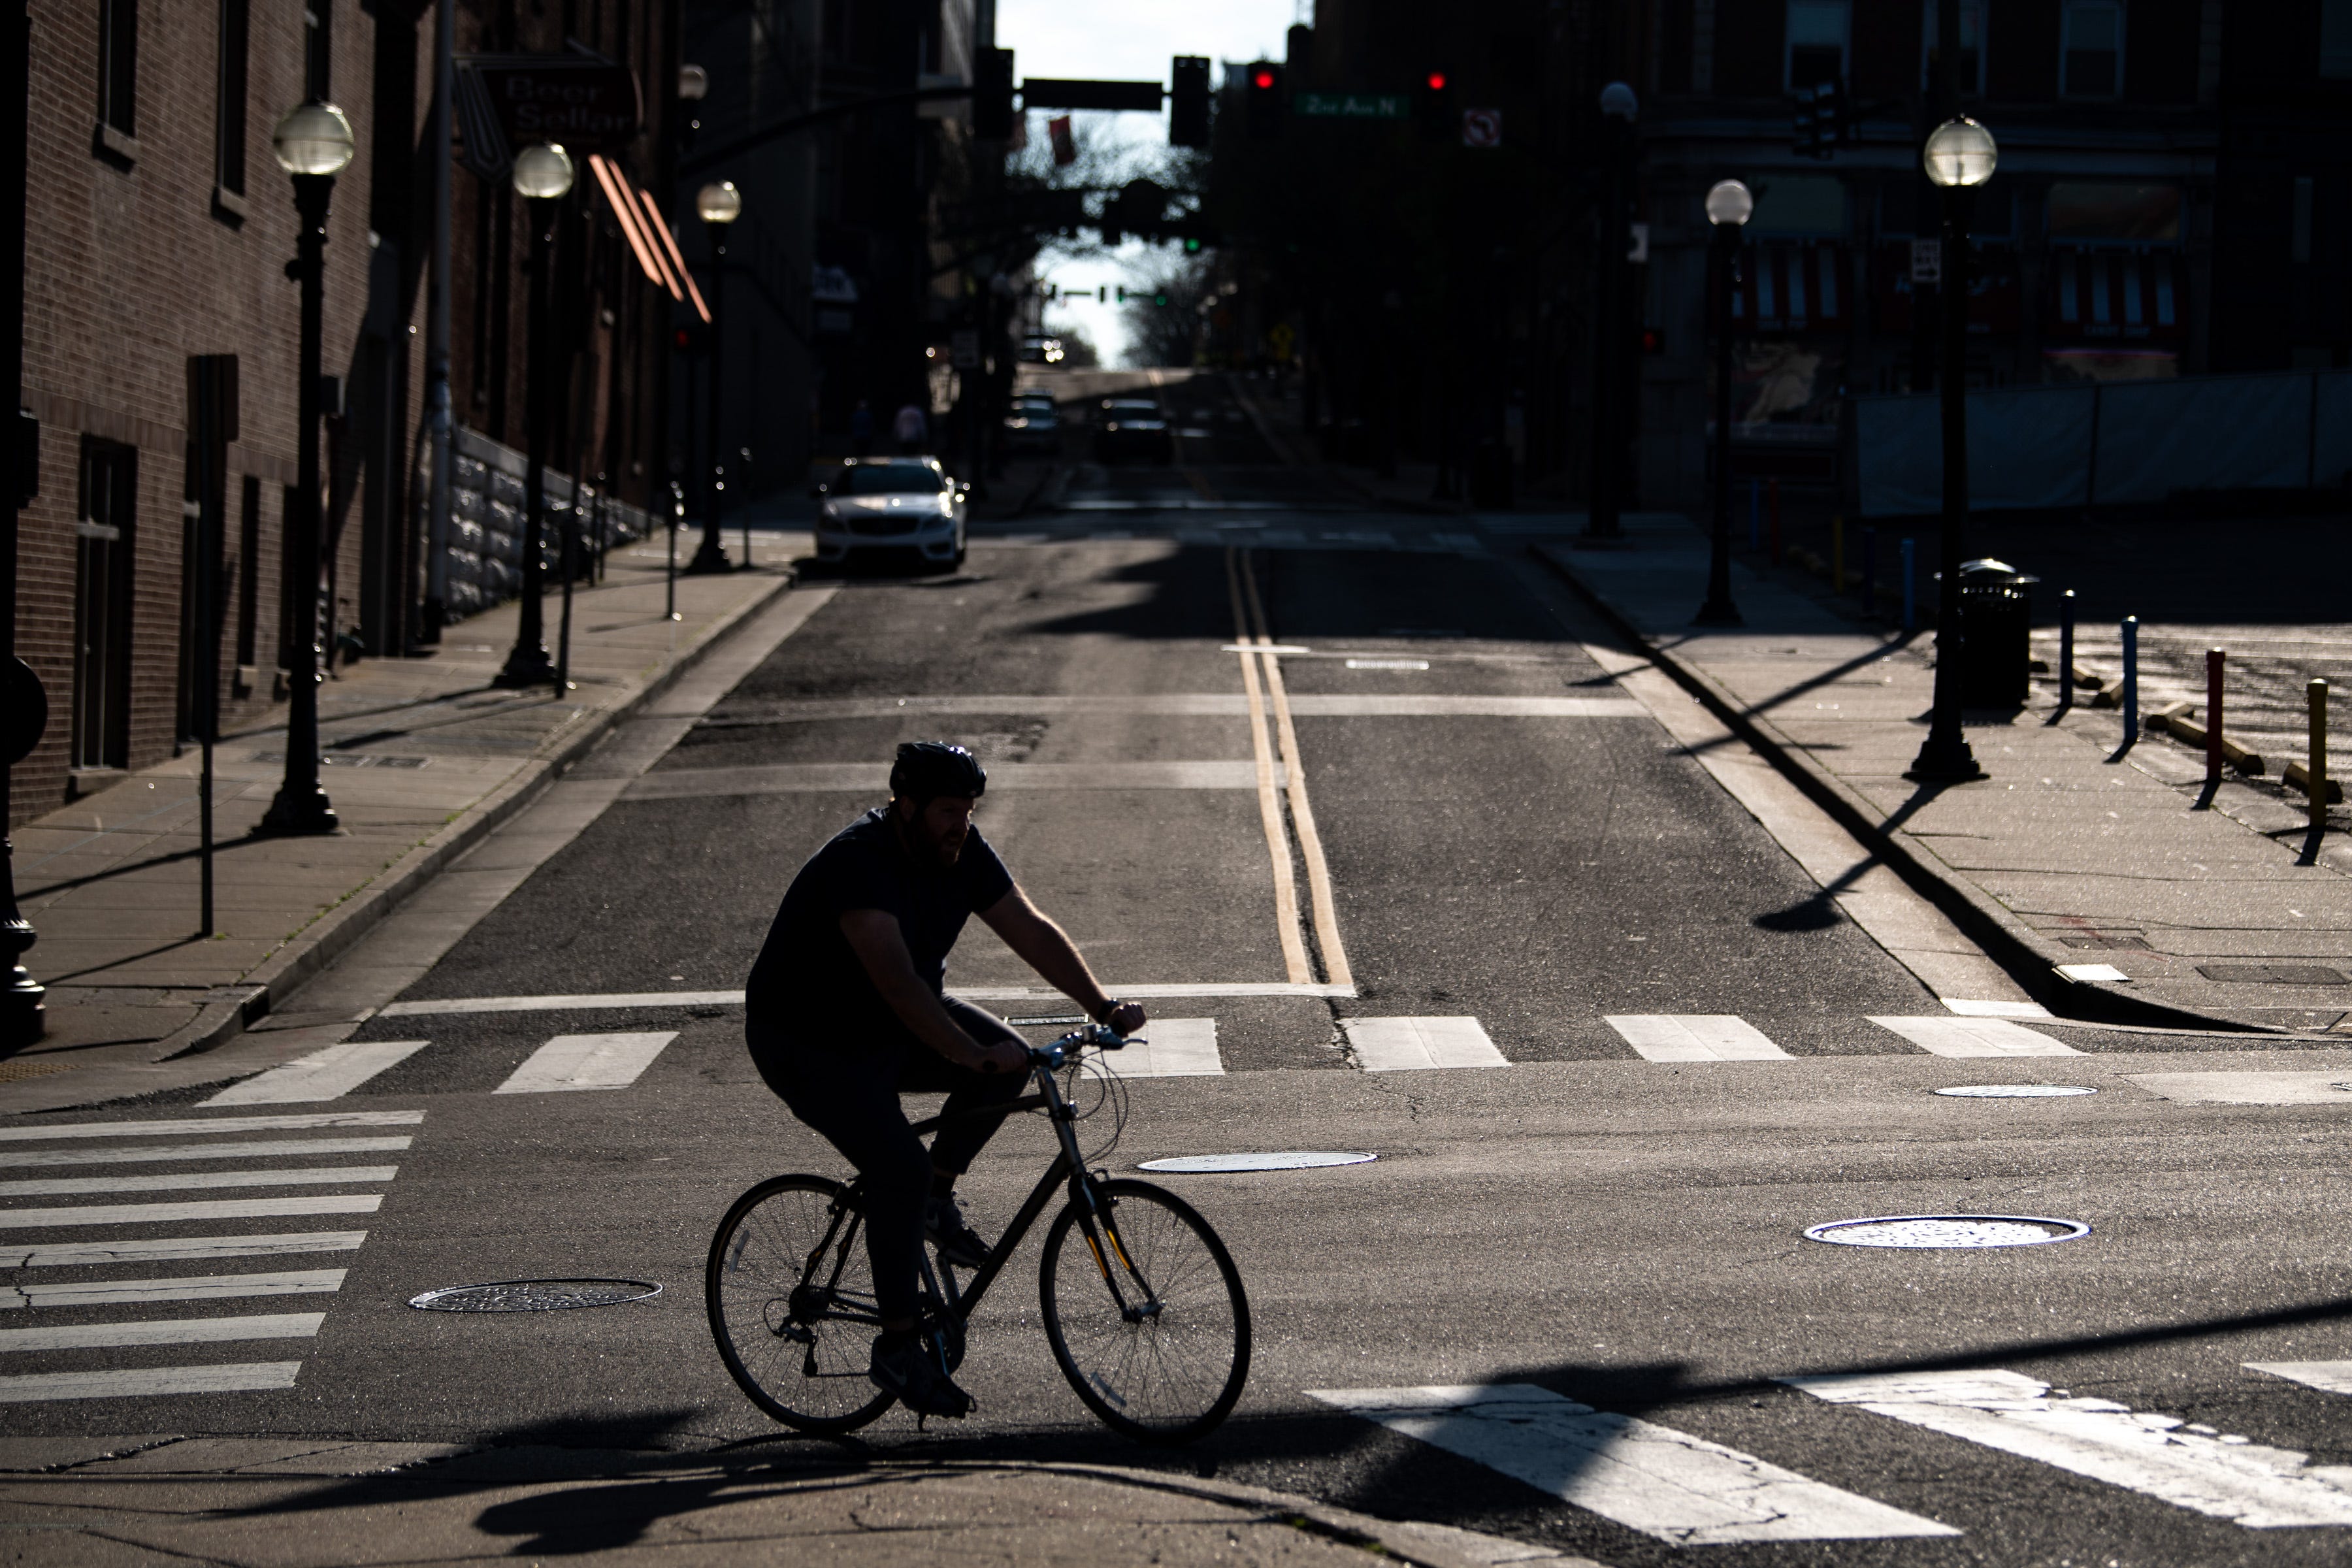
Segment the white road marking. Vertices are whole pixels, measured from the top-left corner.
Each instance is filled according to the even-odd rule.
[[[1224,1072],[1217,1045],[1215,1019],[1212,1018],[1152,1019],[1146,1026],[1147,1037],[1103,1058],[1119,1077],[1222,1076]]]
[[[2116,984],[2128,982],[2129,976],[2117,967],[2105,963],[2058,964],[2057,971],[2070,980],[2078,982]]]
[[[1929,1052],[1947,1058],[2069,1056],[2084,1054],[2050,1037],[2002,1018],[1943,1016],[1871,1016],[1870,1020]]]
[[[0,1286],[0,1309],[131,1305],[168,1301],[187,1301],[268,1295],[338,1292],[347,1270],[329,1269],[129,1280]]]
[[[215,1120],[185,1120],[75,1123],[0,1127],[0,1142],[28,1142],[40,1140],[223,1133],[333,1127],[416,1125],[424,1120],[422,1110],[344,1111],[270,1116],[230,1117]],[[742,993],[730,994],[740,1002]]]
[[[0,1331],[0,1353],[316,1337],[323,1321],[323,1312],[157,1321]]]
[[[200,1103],[205,1106],[232,1106],[329,1100],[339,1098],[426,1047],[427,1040],[342,1042],[308,1057],[280,1065],[228,1088]]]
[[[1972,1000],[1938,996],[1939,1000],[1949,1012],[1958,1016],[2048,1019],[2053,1016],[2043,1005],[2030,1001]]]
[[[2095,1398],[2050,1396],[2047,1383],[2011,1372],[1990,1369],[1901,1373],[1784,1377],[1780,1380],[1832,1404],[1848,1405],[2159,1499],[2168,1503],[2256,1529],[2352,1525],[2352,1468],[2307,1466],[2305,1454],[2183,1431],[2180,1419]]]
[[[677,1031],[558,1036],[548,1041],[520,1066],[494,1092],[507,1094],[628,1089],[666,1047],[677,1037]]]
[[[1255,766],[1248,758],[1086,763],[998,763],[989,769],[992,789],[1036,790],[1247,790],[1256,785]],[[637,801],[812,793],[877,793],[887,788],[887,763],[749,764],[719,768],[659,770],[644,774],[622,792],[621,799]]]
[[[0,1210],[0,1228],[34,1228],[89,1225],[181,1223],[199,1220],[377,1212],[383,1200],[383,1194],[339,1194],[335,1195],[113,1205],[89,1205],[37,1209]]]
[[[2352,1361],[2312,1361],[2302,1362],[2247,1363],[2242,1364],[2248,1369],[2291,1381],[2325,1392],[2339,1394],[2352,1394]]]
[[[1382,1071],[1463,1068],[1504,1067],[1509,1065],[1475,1017],[1351,1017],[1341,1021],[1349,1047],[1364,1071]]]
[[[2156,1073],[2126,1075],[2128,1080],[2158,1097],[2186,1103],[2271,1105],[2326,1104],[2352,1107],[2352,1090],[2339,1086],[2352,1084],[2352,1070],[2338,1069],[2332,1071],[2224,1071]]]
[[[1649,717],[1646,708],[1631,699],[1428,694],[1317,693],[1297,695],[1291,700],[1293,711],[1299,717],[1463,717],[1622,719]]]
[[[741,1005],[746,994],[737,991],[565,994],[458,998],[392,1003],[379,1016],[391,1016],[520,1012]],[[1107,986],[1108,995],[1138,999],[1249,997],[1352,998],[1357,993],[1352,985],[1281,982],[1212,983],[1193,984],[1158,983]],[[949,994],[973,1001],[1022,1001],[1056,998],[1061,993],[1035,986],[950,984]]]
[[[793,700],[748,705],[715,713],[706,723],[714,727],[913,716],[1066,716],[1097,714],[1123,717],[1247,717],[1245,693],[1152,693],[1125,695],[1027,694]],[[1483,717],[1612,719],[1643,717],[1648,710],[1632,699],[1454,694],[1313,693],[1292,696],[1293,712],[1307,717]],[[1276,644],[1276,652],[1302,651]]]
[[[1757,1542],[1952,1536],[1961,1531],[1775,1466],[1750,1455],[1638,1418],[1600,1411],[1532,1384],[1306,1391],[1308,1396],[1483,1465],[1620,1524],[1678,1546]]]
[[[47,1165],[86,1165],[126,1163],[359,1153],[394,1152],[409,1149],[414,1140],[405,1136],[373,1138],[296,1140],[259,1140],[236,1142],[138,1146],[129,1148],[0,1152],[0,1168]]]
[[[75,1242],[0,1247],[0,1269],[294,1254],[359,1249],[368,1233],[363,1230],[91,1242]]]
[[[286,1362],[31,1374],[0,1377],[0,1402],[26,1402],[107,1397],[147,1397],[173,1394],[284,1389],[294,1387],[301,1362]]]
[[[397,1176],[397,1166],[350,1166],[250,1171],[210,1171],[184,1173],[131,1175],[121,1174],[95,1177],[47,1177],[0,1182],[0,1196],[54,1195],[79,1194],[145,1192],[209,1188],[387,1182]]]
[[[1713,1060],[1789,1059],[1789,1054],[1743,1019],[1735,1016],[1609,1016],[1604,1020],[1643,1058],[1654,1061],[1682,1062]]]

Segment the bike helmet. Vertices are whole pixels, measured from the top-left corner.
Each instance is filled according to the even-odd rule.
[[[902,742],[898,748],[888,782],[893,795],[925,802],[944,795],[978,799],[984,792],[987,775],[971,752],[960,746],[936,742]]]

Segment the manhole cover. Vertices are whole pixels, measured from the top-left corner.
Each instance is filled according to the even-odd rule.
[[[1933,1091],[1937,1096],[1983,1099],[2072,1097],[2095,1094],[2098,1090],[2089,1087],[2047,1084],[1995,1084],[1950,1087]]]
[[[605,1306],[657,1296],[663,1289],[659,1284],[624,1279],[564,1279],[493,1282],[439,1289],[410,1300],[410,1307],[431,1310],[473,1312],[527,1312]]]
[[[2199,973],[2209,980],[2224,983],[2316,986],[2340,986],[2348,983],[2342,972],[2329,966],[2273,963],[2219,963],[2197,966]]]
[[[1208,1173],[1302,1169],[1364,1163],[1378,1159],[1374,1153],[1351,1152],[1288,1152],[1222,1154],[1174,1157],[1145,1162],[1137,1168],[1147,1171],[1178,1173]]]
[[[1832,1222],[1807,1228],[1802,1234],[1809,1239],[1838,1245],[1902,1248],[1982,1248],[2037,1245],[2075,1238],[2089,1234],[2091,1226],[2080,1222],[2038,1216],[1947,1215],[1874,1217]]]

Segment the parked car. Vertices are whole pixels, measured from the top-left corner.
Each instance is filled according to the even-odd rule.
[[[970,486],[950,478],[931,456],[849,458],[816,486],[820,505],[815,531],[817,558],[824,563],[845,563],[853,557],[891,553],[910,563],[960,567],[966,557],[966,510]]]
[[[1062,436],[1059,410],[1050,395],[1044,394],[1024,394],[1015,398],[1012,410],[1004,418],[1004,445],[1007,452],[1033,452],[1051,455],[1060,453]]]
[[[1096,458],[1106,464],[1138,459],[1166,465],[1174,462],[1174,441],[1166,416],[1155,398],[1112,397],[1102,399],[1097,411],[1093,443]]]

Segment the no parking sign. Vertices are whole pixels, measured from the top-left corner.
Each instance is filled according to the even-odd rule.
[[[1477,148],[1498,148],[1501,144],[1501,126],[1502,111],[1498,109],[1468,109],[1464,111],[1462,141],[1465,146]]]

